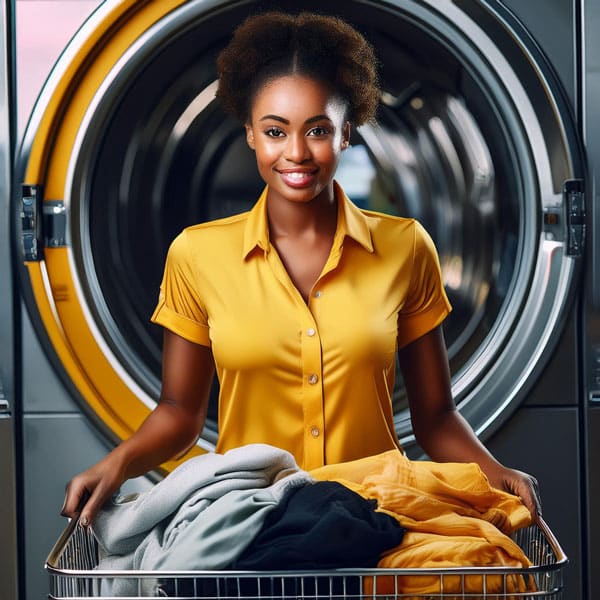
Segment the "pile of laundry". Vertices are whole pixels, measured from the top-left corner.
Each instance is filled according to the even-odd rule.
[[[458,566],[530,566],[528,558],[509,536],[513,531],[530,523],[530,514],[518,498],[491,487],[477,465],[409,460],[398,450],[351,462],[325,466],[309,472],[300,469],[290,453],[268,445],[252,444],[220,454],[208,453],[187,460],[148,492],[113,498],[94,519],[93,530],[99,545],[99,569],[113,571],[296,570],[351,568],[434,568]],[[439,577],[408,576],[400,578],[402,590],[398,590],[398,578],[377,579],[377,595],[388,592],[418,593],[439,591]],[[116,577],[106,580],[103,593],[118,597],[140,594],[135,578]],[[443,583],[459,591],[481,591],[481,577],[472,576]],[[517,575],[510,585],[521,592],[530,584]],[[365,578],[360,593],[372,593],[370,578]],[[149,595],[155,582],[145,580]]]

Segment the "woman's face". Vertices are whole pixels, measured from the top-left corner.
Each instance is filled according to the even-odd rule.
[[[330,201],[333,197],[333,178],[342,152],[348,145],[351,125],[345,120],[346,104],[325,85],[316,80],[302,76],[291,75],[277,78],[265,84],[257,93],[251,108],[250,121],[246,126],[247,141],[250,147],[255,150],[259,173],[269,187],[269,197],[296,202],[308,202],[324,193]]]

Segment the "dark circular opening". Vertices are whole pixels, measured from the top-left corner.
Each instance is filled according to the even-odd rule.
[[[113,98],[106,124],[100,127],[93,160],[88,167],[85,196],[77,201],[87,206],[84,234],[74,244],[89,245],[92,260],[81,267],[87,272],[83,280],[97,280],[97,287],[88,289],[88,301],[115,354],[143,388],[156,398],[159,389],[162,330],[148,321],[156,303],[165,257],[171,240],[186,226],[250,209],[263,187],[240,124],[225,116],[214,99],[215,56],[229,38],[233,14],[216,13],[210,20],[199,20],[154,49],[134,77],[128,80],[125,93]],[[364,127],[353,134],[352,147],[344,156],[337,176],[351,198],[362,207],[420,219],[432,236],[439,251],[447,292],[454,309],[444,325],[453,374],[463,369],[495,325],[509,294],[519,251],[519,214],[523,203],[518,165],[500,116],[481,82],[474,79],[455,53],[412,21],[376,8],[365,12],[349,2],[345,16],[372,40],[382,63],[383,93],[377,127]],[[394,393],[394,409],[398,414],[407,408],[400,377]],[[216,386],[209,418],[216,429]]]

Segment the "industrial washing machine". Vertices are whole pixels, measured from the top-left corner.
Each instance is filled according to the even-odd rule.
[[[0,181],[1,277],[10,284],[1,295],[3,422],[14,438],[15,458],[3,450],[2,478],[12,482],[17,529],[2,512],[0,526],[18,539],[17,551],[5,565],[20,598],[41,599],[47,591],[43,560],[65,523],[59,514],[66,482],[135,430],[157,401],[160,382],[161,329],[149,323],[169,242],[186,225],[247,210],[262,189],[241,126],[223,115],[215,101],[215,56],[245,15],[271,8],[316,10],[340,15],[357,26],[373,43],[380,59],[383,89],[378,124],[359,128],[340,166],[339,179],[357,205],[418,218],[432,234],[440,254],[445,285],[454,310],[445,324],[456,401],[462,413],[501,461],[534,474],[541,483],[545,517],[571,558],[565,577],[565,598],[576,600],[599,594],[598,559],[591,549],[600,532],[590,506],[600,495],[591,475],[600,458],[598,449],[600,384],[600,278],[595,167],[600,164],[599,133],[591,111],[600,99],[600,47],[592,32],[600,21],[598,2],[554,0],[509,1],[381,0],[274,2],[243,0],[112,0],[100,3],[62,51],[40,94],[23,133],[15,124],[19,105],[20,47],[13,36],[19,1],[5,3],[2,21],[6,41],[1,73],[6,85],[1,157],[14,173]],[[409,456],[422,455],[412,436],[401,380],[394,391],[395,425]],[[208,421],[196,452],[211,450],[217,437],[215,388]],[[156,474],[127,484],[138,490],[149,486]],[[58,9],[68,11],[70,2],[54,2]],[[52,35],[52,23],[35,35]]]

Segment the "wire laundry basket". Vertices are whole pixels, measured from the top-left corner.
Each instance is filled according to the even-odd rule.
[[[432,569],[339,569],[324,571],[115,571],[98,569],[98,546],[91,529],[78,526],[78,520],[71,520],[48,556],[45,566],[50,578],[49,598],[55,600],[85,598],[112,599],[114,583],[127,583],[128,598],[165,597],[170,598],[208,598],[218,600],[244,600],[263,598],[282,600],[351,599],[393,600],[439,599],[452,600],[467,599],[506,600],[529,599],[562,600],[563,571],[567,558],[549,527],[540,519],[534,524],[515,533],[513,538],[533,564],[528,568],[475,567]]]

